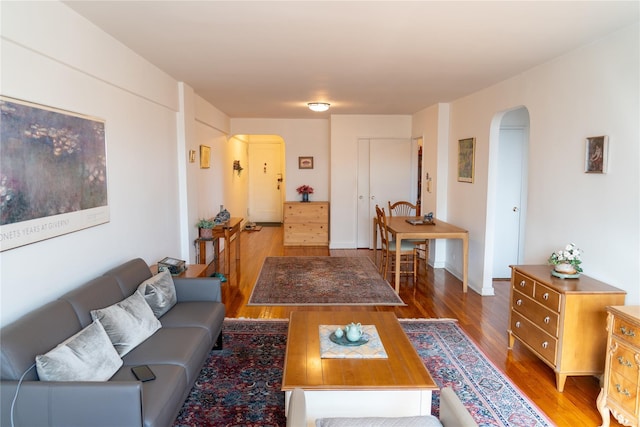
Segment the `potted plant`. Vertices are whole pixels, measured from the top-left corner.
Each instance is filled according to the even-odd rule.
[[[214,220],[202,218],[195,224],[199,229],[199,238],[213,238],[213,233],[212,229],[216,226]]]
[[[549,264],[554,266],[552,273],[555,276],[563,278],[570,278],[577,277],[583,271],[580,265],[582,263],[581,258],[581,250],[576,247],[574,243],[569,243],[565,248],[552,253],[548,260]]]

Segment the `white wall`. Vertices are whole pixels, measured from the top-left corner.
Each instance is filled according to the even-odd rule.
[[[413,115],[412,120],[412,134],[414,138],[423,137],[423,175],[422,198],[422,213],[433,212],[436,218],[447,220],[447,194],[448,179],[446,166],[448,162],[449,118],[449,104],[442,103],[427,108]],[[430,242],[429,263],[435,268],[445,268],[447,240],[439,239]],[[426,179],[428,173],[431,183]]]
[[[639,28],[635,25],[492,87],[451,103],[451,112],[448,167],[447,217],[450,222],[470,230],[470,286],[481,293],[483,275],[490,125],[496,114],[521,105],[526,107],[530,114],[529,183],[524,263],[534,264],[544,263],[551,252],[573,241],[584,251],[584,273],[627,291],[627,304],[640,304],[640,242],[639,217],[640,179],[638,169],[640,132],[638,128],[639,106]],[[584,141],[587,136],[608,135],[610,139],[609,160],[609,174],[584,174]],[[476,137],[476,169],[474,184],[457,182],[457,140],[469,137]],[[447,245],[447,268],[459,276],[461,271],[460,247],[455,241]]]
[[[357,216],[358,196],[357,192],[358,138],[411,138],[411,116],[403,115],[331,115],[331,161],[330,176],[331,182],[330,247],[335,249],[342,248],[357,248]]]
[[[110,217],[110,223],[0,253],[0,285],[1,303],[0,323],[4,325],[25,312],[49,301],[116,265],[133,257],[141,257],[152,264],[163,257],[179,255],[178,194],[176,131],[176,112],[178,108],[178,87],[175,81],[58,2],[1,2],[1,8],[2,94],[21,99],[101,118],[106,121],[107,165]]]
[[[329,201],[329,171],[331,167],[329,155],[329,123],[327,119],[246,119],[232,118],[231,123],[231,135],[278,135],[284,140],[285,152],[285,171],[286,201],[297,201],[301,198],[294,189],[305,184],[314,188],[313,201]],[[298,169],[298,156],[314,156],[314,169]]]

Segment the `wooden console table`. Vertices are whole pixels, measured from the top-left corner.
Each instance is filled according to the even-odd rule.
[[[240,240],[241,224],[244,218],[238,218],[232,217],[230,220],[213,228],[213,238],[199,238],[194,241],[198,244],[198,254],[197,258],[199,264],[206,264],[206,242],[213,242],[214,250],[214,259],[215,271],[219,272],[219,266],[220,250],[219,239],[224,239],[227,252],[225,256],[225,264],[223,273],[228,276],[230,272],[231,258],[230,254],[231,248],[231,239],[235,237],[235,245],[236,267],[237,279],[236,283],[239,283],[240,275],[240,257],[241,251]]]

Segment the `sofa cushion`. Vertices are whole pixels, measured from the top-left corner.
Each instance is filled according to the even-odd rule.
[[[159,273],[151,278],[146,280],[139,285],[138,290],[144,297],[146,301],[152,310],[156,317],[160,317],[172,308],[177,303],[176,291],[171,274],[167,270]]]
[[[185,370],[182,366],[166,364],[147,364],[157,378],[154,380],[141,383],[142,387],[142,406],[143,426],[147,427],[156,426],[172,426],[191,388],[187,380]],[[122,382],[137,381],[131,371],[132,365],[125,364],[112,378],[110,382]]]
[[[225,315],[225,307],[222,303],[205,301],[194,301],[190,302],[181,302],[177,304],[167,313],[160,318],[163,328],[168,327],[200,327],[206,329],[209,335],[209,339],[213,342],[217,339],[221,331]]]
[[[162,328],[126,355],[123,359],[126,365],[155,364],[172,364],[182,366],[186,372],[188,382],[192,383],[197,378],[210,351],[212,344],[205,329],[198,327],[196,328]]]
[[[104,275],[115,279],[120,287],[125,297],[134,293],[142,282],[152,277],[151,271],[145,261],[140,258],[136,258],[126,262],[106,272]]]
[[[91,311],[91,315],[94,320],[100,320],[111,341],[118,352],[121,356],[125,355],[138,345],[149,337],[162,326],[147,303],[144,298],[139,292],[135,292],[134,294],[120,302],[105,308]]]
[[[36,367],[39,378],[43,381],[105,381],[112,377],[123,363],[100,322],[95,320],[94,322],[57,346],[52,350],[43,355],[36,356]]]
[[[93,321],[90,311],[101,308],[117,303],[131,294],[123,294],[115,278],[102,276],[93,279],[78,288],[71,291],[61,297],[60,299],[67,301],[72,305],[83,328],[87,326]]]
[[[81,324],[72,306],[66,301],[56,300],[27,314],[16,321],[2,328],[0,336],[0,370],[2,380],[19,380],[23,373],[29,370],[25,377],[27,381],[37,380],[36,369],[31,369],[38,354],[43,354],[82,329]]]
[[[440,421],[435,416],[413,416],[411,417],[373,417],[351,418],[325,418],[316,420],[316,427],[442,427]]]

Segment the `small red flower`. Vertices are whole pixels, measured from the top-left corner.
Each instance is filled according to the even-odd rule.
[[[299,187],[295,190],[299,193],[298,194],[312,194],[314,193],[314,189],[311,186],[307,185],[303,185]]]

